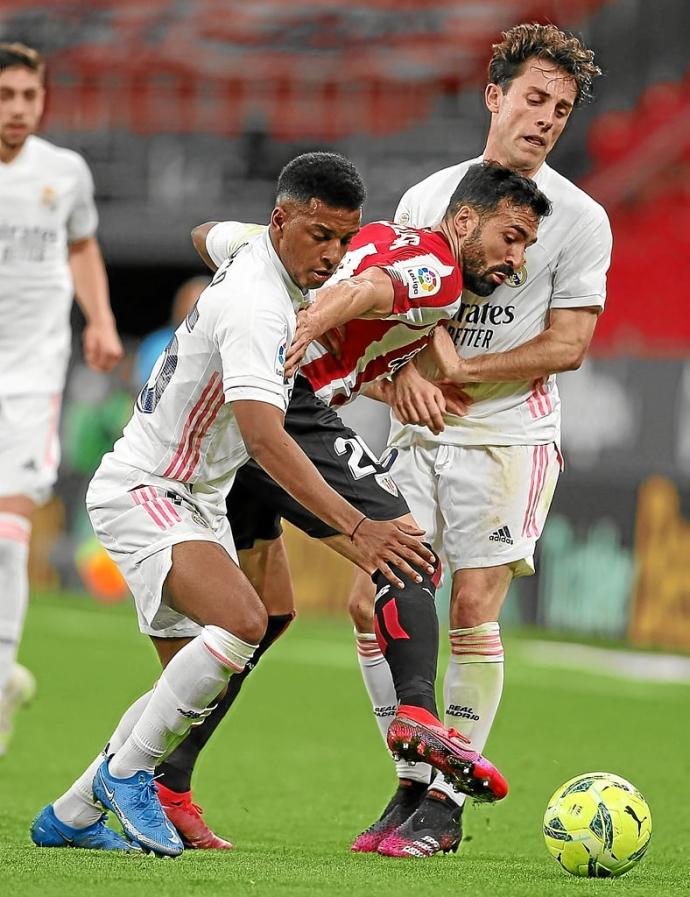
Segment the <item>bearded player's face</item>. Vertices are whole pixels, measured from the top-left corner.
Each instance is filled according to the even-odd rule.
[[[536,214],[528,207],[510,205],[504,201],[494,213],[486,214],[477,224],[471,234],[463,240],[461,247],[464,286],[476,295],[484,297],[489,295],[523,265],[526,248],[536,241],[538,222]]]

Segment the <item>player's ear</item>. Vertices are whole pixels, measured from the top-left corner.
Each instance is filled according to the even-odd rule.
[[[469,206],[465,205],[459,208],[455,214],[453,220],[456,232],[459,238],[463,239],[470,235],[476,227],[479,221],[479,216],[476,210]]]
[[[503,92],[500,86],[490,82],[485,89],[485,103],[489,111],[493,114],[499,113],[500,103],[503,96]]]
[[[286,222],[286,214],[284,208],[280,206],[276,206],[272,212],[270,222],[272,227],[281,232]]]

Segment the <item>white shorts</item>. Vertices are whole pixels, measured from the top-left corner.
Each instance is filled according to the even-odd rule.
[[[561,455],[556,445],[458,446],[427,442],[400,449],[391,471],[418,524],[426,530],[427,537],[436,551],[446,558],[451,574],[460,569],[485,568],[506,564],[512,567],[515,577],[534,574],[533,554],[550,506],[562,464]]]
[[[26,495],[39,505],[49,498],[56,479],[60,456],[58,429],[61,395],[57,393],[0,396],[0,496]]]
[[[236,564],[237,557],[229,523],[226,517],[215,512],[211,506],[197,500],[182,487],[178,489],[156,477],[141,475],[139,485],[130,489],[122,479],[122,491],[105,498],[94,497],[107,486],[107,475],[99,471],[92,482],[87,499],[87,508],[95,533],[122,573],[134,598],[141,632],[162,638],[193,637],[201,631],[201,626],[162,602],[163,586],[172,563],[172,545],[188,541],[209,541],[221,545]]]

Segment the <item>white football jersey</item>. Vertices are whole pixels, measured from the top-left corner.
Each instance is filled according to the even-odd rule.
[[[105,456],[90,488],[90,501],[108,498],[113,490],[127,488],[143,471],[150,477],[189,487],[195,494],[214,502],[228,492],[237,469],[249,458],[232,410],[232,402],[240,400],[260,401],[286,410],[291,386],[284,376],[285,353],[295,333],[295,312],[305,300],[302,292],[292,281],[273,248],[268,232],[242,247],[223,263],[161,356],[136,401],[134,414],[111,453]],[[112,465],[120,472],[127,467],[131,472],[125,479],[112,476]]]
[[[38,137],[30,136],[18,156],[9,163],[0,163],[0,346],[0,394],[55,393],[63,388],[71,341],[69,321],[74,288],[68,262],[68,243],[94,236],[98,220],[93,197],[93,182],[87,165],[77,153],[54,145]]]
[[[610,261],[612,237],[608,218],[603,208],[572,183],[544,163],[533,179],[553,204],[552,213],[540,222],[537,242],[526,250],[524,266],[488,297],[480,298],[465,290],[456,319],[458,326],[454,337],[460,357],[507,351],[539,335],[548,325],[549,310],[586,307],[603,309],[606,292],[606,274]],[[543,380],[469,384],[465,388],[474,401],[466,417],[447,415],[445,430],[436,437],[425,427],[402,425],[392,416],[391,442],[406,446],[419,439],[457,445],[541,444],[560,440],[560,405],[555,374]],[[434,226],[441,220],[455,189],[470,165],[482,161],[480,157],[437,172],[408,190],[400,200],[395,221],[413,227]]]

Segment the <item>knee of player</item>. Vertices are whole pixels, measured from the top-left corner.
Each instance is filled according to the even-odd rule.
[[[242,611],[237,614],[237,608],[233,609],[223,627],[244,641],[251,644],[258,644],[266,632],[268,621],[268,612],[255,594],[252,600],[242,602]]]
[[[451,599],[450,610],[450,622],[451,628],[471,628],[494,620],[496,615],[493,604],[487,595],[473,589],[454,591]]]
[[[362,632],[369,631],[373,628],[374,606],[374,593],[372,589],[353,588],[348,599],[348,611],[357,631]]]
[[[265,607],[259,602],[252,610],[245,624],[246,636],[245,640],[254,643],[258,644],[264,636],[266,632],[268,621],[268,613]]]

